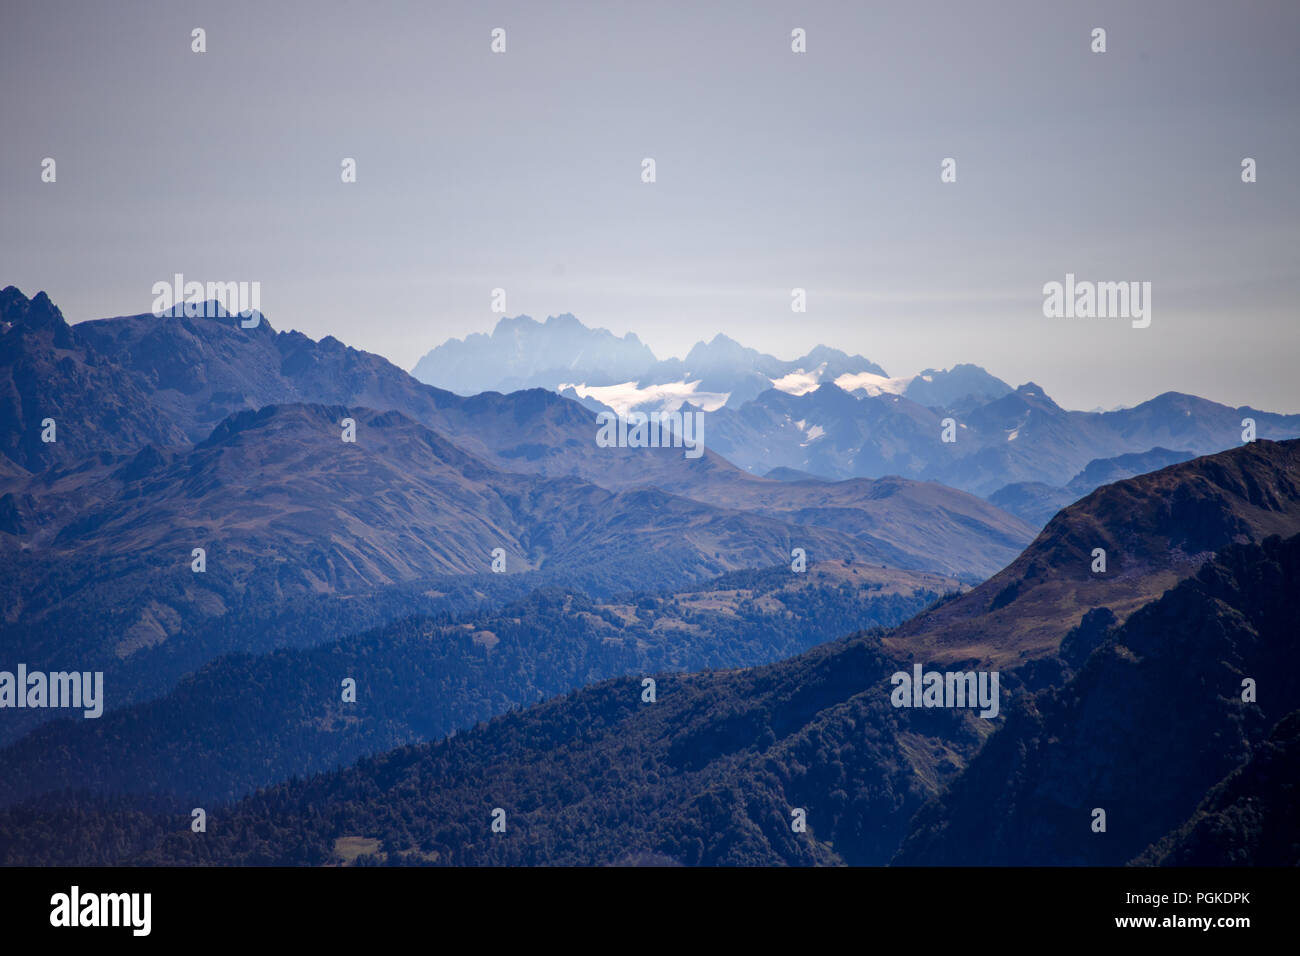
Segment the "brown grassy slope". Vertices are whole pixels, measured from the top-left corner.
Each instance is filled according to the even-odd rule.
[[[968,594],[908,622],[885,641],[888,649],[932,663],[978,659],[1002,667],[1054,653],[1064,635],[1093,607],[1109,607],[1120,621],[1191,574],[1215,551],[1233,542],[1259,541],[1273,533],[1287,537],[1300,531],[1300,441],[1260,441],[1102,487],[1059,513],[1015,561]],[[1091,572],[1094,548],[1106,549],[1107,570],[1103,575]]]

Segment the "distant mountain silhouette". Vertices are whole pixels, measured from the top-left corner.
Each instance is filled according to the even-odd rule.
[[[411,372],[420,381],[466,395],[489,391],[506,392],[539,387],[581,398],[565,386],[604,388],[634,383],[645,389],[675,383],[720,396],[719,401],[737,406],[774,386],[772,381],[803,370],[822,377],[865,372],[884,376],[882,368],[863,358],[820,346],[802,358],[787,362],[744,346],[720,333],[707,343],[699,341],[684,359],[659,360],[632,332],[619,339],[605,329],[590,329],[568,313],[539,323],[526,315],[501,319],[490,335],[477,334],[450,340],[424,355]]]
[[[987,497],[990,502],[1015,514],[1035,526],[1042,526],[1059,510],[1104,484],[1153,471],[1197,457],[1191,452],[1154,448],[1147,452],[1094,460],[1062,487],[1055,487],[1037,482],[1010,483]]]
[[[1279,440],[1300,436],[1300,415],[1276,415],[1244,407],[1235,409],[1192,396],[1170,392],[1130,409],[1104,413],[1065,411],[1032,382],[989,402],[962,400],[949,407],[925,407],[904,394],[853,395],[830,383],[798,396],[771,389],[740,409],[722,408],[705,416],[711,448],[741,467],[761,474],[781,466],[836,479],[891,474],[939,482],[986,497],[1024,483],[1060,489],[1098,459],[1124,460],[1131,455],[1159,457],[1156,448],[1184,449],[1197,456],[1241,445],[1243,417],[1255,419],[1258,437]],[[1030,504],[1022,509],[1021,517],[1040,519],[1044,510]],[[954,442],[942,442],[945,419],[952,419]],[[998,500],[1019,507],[1024,497],[1002,493]]]
[[[452,339],[426,354],[411,371],[415,379],[465,396],[487,391],[509,392],[538,387],[554,389],[562,382],[581,381],[596,385],[609,385],[640,378],[658,362],[652,351],[632,333],[620,338],[604,329],[589,329],[570,314],[548,317],[544,324],[524,315],[500,320],[490,335],[473,334],[461,339]]]
[[[1276,440],[1300,437],[1300,415],[1278,415],[1246,407],[1234,408],[1171,391],[1134,407],[1108,412],[1066,411],[1032,381],[1014,389],[974,364],[891,379],[876,363],[820,345],[796,360],[778,360],[721,335],[693,347],[684,360],[657,361],[634,335],[620,341],[604,330],[591,330],[567,314],[538,323],[526,317],[501,320],[492,336],[473,336],[473,367],[466,371],[469,344],[454,340],[428,354],[416,367],[416,377],[437,386],[474,375],[473,388],[505,390],[526,385],[556,390],[592,409],[646,410],[685,405],[705,410],[709,448],[748,472],[762,475],[780,467],[833,479],[895,475],[939,482],[983,496],[1000,495],[999,501],[1040,527],[1055,510],[1107,481],[1174,463],[1161,449],[1181,449],[1189,457],[1214,453],[1241,444],[1244,418],[1254,418],[1258,437]],[[593,356],[603,355],[617,341],[628,363],[607,375]],[[1081,473],[1101,459],[1118,463],[1111,469],[1083,479]],[[954,421],[955,442],[942,441],[945,418]],[[1078,477],[1091,485],[1068,487]],[[532,373],[539,364],[555,367]]]

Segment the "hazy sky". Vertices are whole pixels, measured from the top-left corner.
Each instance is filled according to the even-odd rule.
[[[509,315],[572,312],[587,324],[636,333],[664,358],[718,332],[787,359],[821,342],[872,358],[894,376],[974,361],[1015,385],[1031,379],[1067,408],[1132,404],[1171,389],[1278,411],[1300,412],[1300,167],[1300,2],[927,3],[917,2],[367,3],[72,3],[4,0],[0,32],[0,284],[49,293],[71,321],[150,311],[153,283],[181,271],[189,279],[259,281],[270,322],[380,353],[406,368],[444,339],[493,328],[490,289],[505,287]],[[1042,286],[1070,272],[1085,280],[1152,282],[1152,324],[1142,330],[1121,319],[1045,319]],[[807,288],[808,313],[790,312],[791,288]],[[1257,159],[1258,183],[1241,183],[1241,158]],[[1107,29],[1107,53],[1090,52],[1092,28]],[[357,183],[340,182],[342,158],[357,159]],[[957,160],[957,183],[939,182],[944,157]],[[641,183],[642,157],[656,159],[657,183]],[[506,29],[507,53],[490,52],[492,28]],[[807,30],[807,53],[791,53],[792,28]],[[41,183],[42,158],[57,160],[57,183]],[[207,53],[191,53],[192,28],[206,29]]]

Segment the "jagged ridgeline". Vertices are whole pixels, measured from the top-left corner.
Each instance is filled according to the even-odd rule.
[[[678,406],[699,411],[710,448],[751,473],[834,479],[891,474],[933,480],[983,496],[1039,527],[1062,507],[1104,484],[1238,444],[1247,418],[1254,436],[1275,440],[1300,437],[1300,417],[1226,406],[1191,395],[1167,392],[1131,408],[1086,412],[1062,409],[1033,381],[1014,387],[971,363],[895,377],[867,358],[820,345],[801,357],[783,361],[721,335],[696,344],[683,359],[658,359],[632,332],[619,338],[604,329],[589,328],[570,314],[538,322],[525,315],[501,319],[491,334],[449,340],[424,356],[412,371],[420,380],[466,394],[542,387],[579,401],[595,411],[672,410]],[[956,441],[936,441],[948,419],[954,423]]]

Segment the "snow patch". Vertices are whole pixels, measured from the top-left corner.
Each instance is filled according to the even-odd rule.
[[[622,384],[603,386],[587,386],[583,384],[562,384],[557,387],[558,392],[570,388],[582,398],[592,398],[611,408],[620,416],[626,416],[630,410],[655,410],[663,412],[676,412],[684,402],[688,401],[708,412],[724,407],[731,393],[697,392],[699,382],[676,382],[639,387],[637,382],[631,381]]]
[[[847,373],[835,379],[834,384],[845,391],[849,392],[862,391],[873,397],[884,394],[901,395],[916,376],[892,378],[868,372]]]
[[[809,426],[806,420],[801,420],[792,422],[805,436],[806,440],[800,443],[800,447],[806,447],[814,441],[824,436],[825,432],[824,428],[819,425],[815,425]]]
[[[827,364],[823,363],[810,372],[801,368],[779,378],[771,380],[772,387],[783,392],[796,396],[800,396],[815,390],[821,383],[821,379]]]

